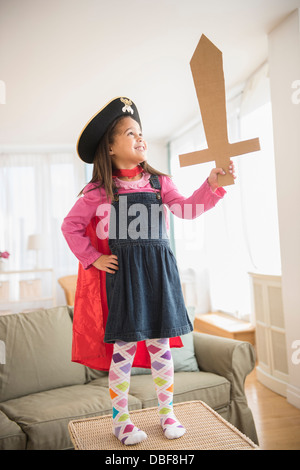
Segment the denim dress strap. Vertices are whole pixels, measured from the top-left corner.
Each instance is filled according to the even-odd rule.
[[[115,185],[115,187],[113,187],[113,198],[112,202],[116,202],[120,200],[119,199],[118,189]]]
[[[149,179],[149,181],[151,185],[155,190],[157,199],[161,199],[161,192],[160,194],[161,187],[159,179],[157,175],[151,175]]]

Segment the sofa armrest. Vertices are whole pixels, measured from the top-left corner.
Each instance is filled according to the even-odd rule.
[[[250,438],[254,443],[258,444],[258,439],[252,413],[248,406],[244,388],[245,379],[255,366],[255,351],[253,347],[250,343],[196,332],[193,332],[195,354],[200,370],[217,374],[226,378],[230,383],[230,403],[228,411],[228,421],[235,425],[239,430]]]
[[[200,370],[217,374],[226,378],[231,384],[231,398],[235,399],[239,397],[244,397],[244,382],[246,377],[253,369],[255,365],[255,351],[253,347],[250,343],[197,332],[193,332],[195,353]]]

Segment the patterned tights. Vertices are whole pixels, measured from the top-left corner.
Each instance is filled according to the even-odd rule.
[[[118,340],[114,345],[113,355],[109,372],[109,390],[112,402],[113,412],[113,433],[123,444],[128,445],[136,444],[146,439],[147,437],[146,433],[137,428],[131,421],[128,410],[128,395],[130,383],[130,378],[132,365],[137,347],[137,342],[126,343]],[[164,434],[169,439],[180,438],[186,431],[185,429],[176,418],[173,412],[173,391],[174,369],[168,338],[162,339],[152,339],[146,340],[146,344],[151,360],[151,371],[154,382],[158,400],[158,410],[160,421]]]

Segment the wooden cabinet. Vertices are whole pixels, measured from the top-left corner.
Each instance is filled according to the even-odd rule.
[[[272,390],[286,397],[286,387],[288,380],[288,367],[285,328],[283,305],[282,301],[281,276],[269,275],[263,274],[249,273],[251,278],[253,314],[255,319],[256,334],[257,356],[258,363],[257,368],[257,376],[258,380]]]

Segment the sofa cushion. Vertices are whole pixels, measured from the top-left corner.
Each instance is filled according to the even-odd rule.
[[[9,419],[4,413],[0,411],[0,450],[25,450],[26,446],[26,436],[23,432],[21,428],[14,422]]]
[[[0,316],[0,340],[4,341],[6,348],[6,364],[0,364],[0,402],[37,392],[75,384],[83,384],[86,379],[85,369],[83,365],[71,362],[72,324],[68,309],[66,306],[23,313]]]
[[[188,372],[199,371],[199,369],[194,349],[194,343],[193,332],[180,336],[183,344],[183,348],[172,348],[171,351],[173,359],[174,365],[174,371],[177,372],[183,371]],[[195,307],[187,307],[187,310],[191,323],[194,324],[195,314]]]
[[[56,450],[73,448],[68,431],[68,424],[71,420],[91,417],[101,415],[111,414],[112,410],[111,400],[108,389],[98,386],[87,385],[76,385],[47,391],[34,394],[0,403],[0,409],[12,420],[20,426],[27,437],[27,449],[46,450]],[[140,409],[142,405],[139,399],[129,396],[129,410]]]
[[[197,400],[202,400],[215,410],[221,409],[229,405],[230,401],[230,382],[223,377],[213,373],[198,371],[200,372],[178,372],[174,374],[174,403]],[[157,397],[152,376],[146,375],[136,375],[131,377],[129,393],[141,401],[144,408],[157,406]],[[108,377],[103,377],[90,382],[90,385],[108,387]]]

